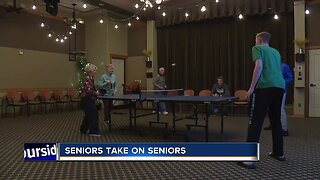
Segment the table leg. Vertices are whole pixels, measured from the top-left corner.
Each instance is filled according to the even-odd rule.
[[[209,103],[205,103],[205,113],[206,111],[205,116],[206,120],[205,118],[206,123],[205,130],[206,142],[208,142],[208,126],[209,122],[208,124],[209,118],[209,112],[208,107],[209,109],[208,104]]]
[[[137,108],[136,110],[136,102],[135,100],[133,104],[134,112],[134,126],[136,126],[137,113],[136,112]]]
[[[175,104],[173,101],[172,103],[172,107],[173,121],[173,131],[175,134],[176,126],[175,122],[176,120],[175,108]]]
[[[132,112],[132,107],[133,103],[134,102],[130,101],[129,108],[129,125],[131,130],[132,128],[132,115],[133,117]]]
[[[112,122],[111,124],[112,120],[112,115],[111,117],[112,109],[112,100],[110,100],[109,102],[108,100],[109,108],[108,118],[109,120],[108,124],[109,126],[109,131],[111,131],[111,126]]]
[[[224,118],[224,102],[222,102],[221,105],[221,134],[223,134]]]

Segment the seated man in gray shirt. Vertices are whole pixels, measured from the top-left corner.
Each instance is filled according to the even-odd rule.
[[[217,78],[217,83],[214,84],[212,88],[212,92],[213,96],[230,96],[230,92],[229,87],[227,84],[225,84],[222,76],[221,76]],[[227,103],[224,103],[224,113],[227,114]],[[220,110],[216,107],[214,107],[213,110],[214,113],[218,113],[219,111]]]
[[[165,71],[164,67],[160,67],[158,73],[154,78],[153,83],[155,91],[156,90],[165,90],[167,88],[165,78]],[[166,106],[164,102],[160,102],[159,105],[159,113],[163,113],[162,114],[166,115],[169,113],[166,110]],[[161,93],[157,93],[157,94],[162,95],[165,93],[159,92]],[[155,111],[152,112],[155,113]]]

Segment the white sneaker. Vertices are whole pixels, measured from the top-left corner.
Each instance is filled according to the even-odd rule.
[[[169,112],[165,111],[164,110],[163,115],[168,115],[168,113]]]
[[[254,163],[255,162],[238,162],[239,165],[248,169],[255,169],[256,167]]]
[[[102,135],[100,134],[89,134],[89,136],[94,137],[100,137]]]

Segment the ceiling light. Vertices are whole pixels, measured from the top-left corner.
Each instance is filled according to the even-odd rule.
[[[98,21],[102,24],[104,22],[103,19],[101,19]]]
[[[64,41],[64,39],[61,39],[60,42],[63,43]]]
[[[144,2],[144,0],[140,0],[140,2]]]
[[[118,25],[113,26],[116,28],[114,29],[118,29]]]
[[[69,31],[69,35],[72,35],[72,33],[73,32]]]
[[[49,32],[48,37],[52,37],[52,34],[50,33]]]
[[[164,12],[163,11],[162,16],[166,16],[166,13]]]
[[[201,9],[201,13],[202,12],[206,11],[206,7],[203,5]]]
[[[36,5],[34,3],[32,6],[33,11],[34,10],[36,9]]]
[[[162,0],[156,0],[156,2],[155,0],[156,4],[161,4]]]
[[[157,9],[160,10],[161,9],[161,5],[160,7],[159,5]]]
[[[130,27],[132,25],[129,21],[128,26]]]
[[[306,13],[307,15],[311,13],[310,12],[307,8],[305,11],[305,15]]]
[[[188,17],[189,15],[186,11],[185,13],[185,17]]]
[[[84,24],[84,20],[79,20],[80,25],[81,24]]]
[[[44,23],[40,23],[42,24],[39,26],[44,27],[45,26]]]
[[[238,17],[239,19],[243,19],[243,15],[240,13]]]
[[[279,17],[276,13],[274,16],[275,21],[276,20],[280,19],[279,18]]]
[[[136,20],[139,20],[139,17],[137,15]]]
[[[64,39],[67,40],[67,37],[65,36],[64,35]]]
[[[220,0],[216,0],[216,3],[220,2],[218,1]]]
[[[87,8],[87,4],[85,2],[83,5],[83,8]]]
[[[56,42],[59,42],[59,40],[60,39],[56,38]]]
[[[143,10],[146,11],[146,8],[144,6]]]
[[[135,8],[138,9],[139,7],[139,5],[137,4],[135,4]]]

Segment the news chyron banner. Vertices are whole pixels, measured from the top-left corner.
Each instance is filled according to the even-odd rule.
[[[56,161],[57,159],[57,144],[55,143],[25,143],[24,146],[24,160],[29,161]]]
[[[110,161],[259,161],[259,143],[32,143],[24,144],[24,160],[29,161]]]

